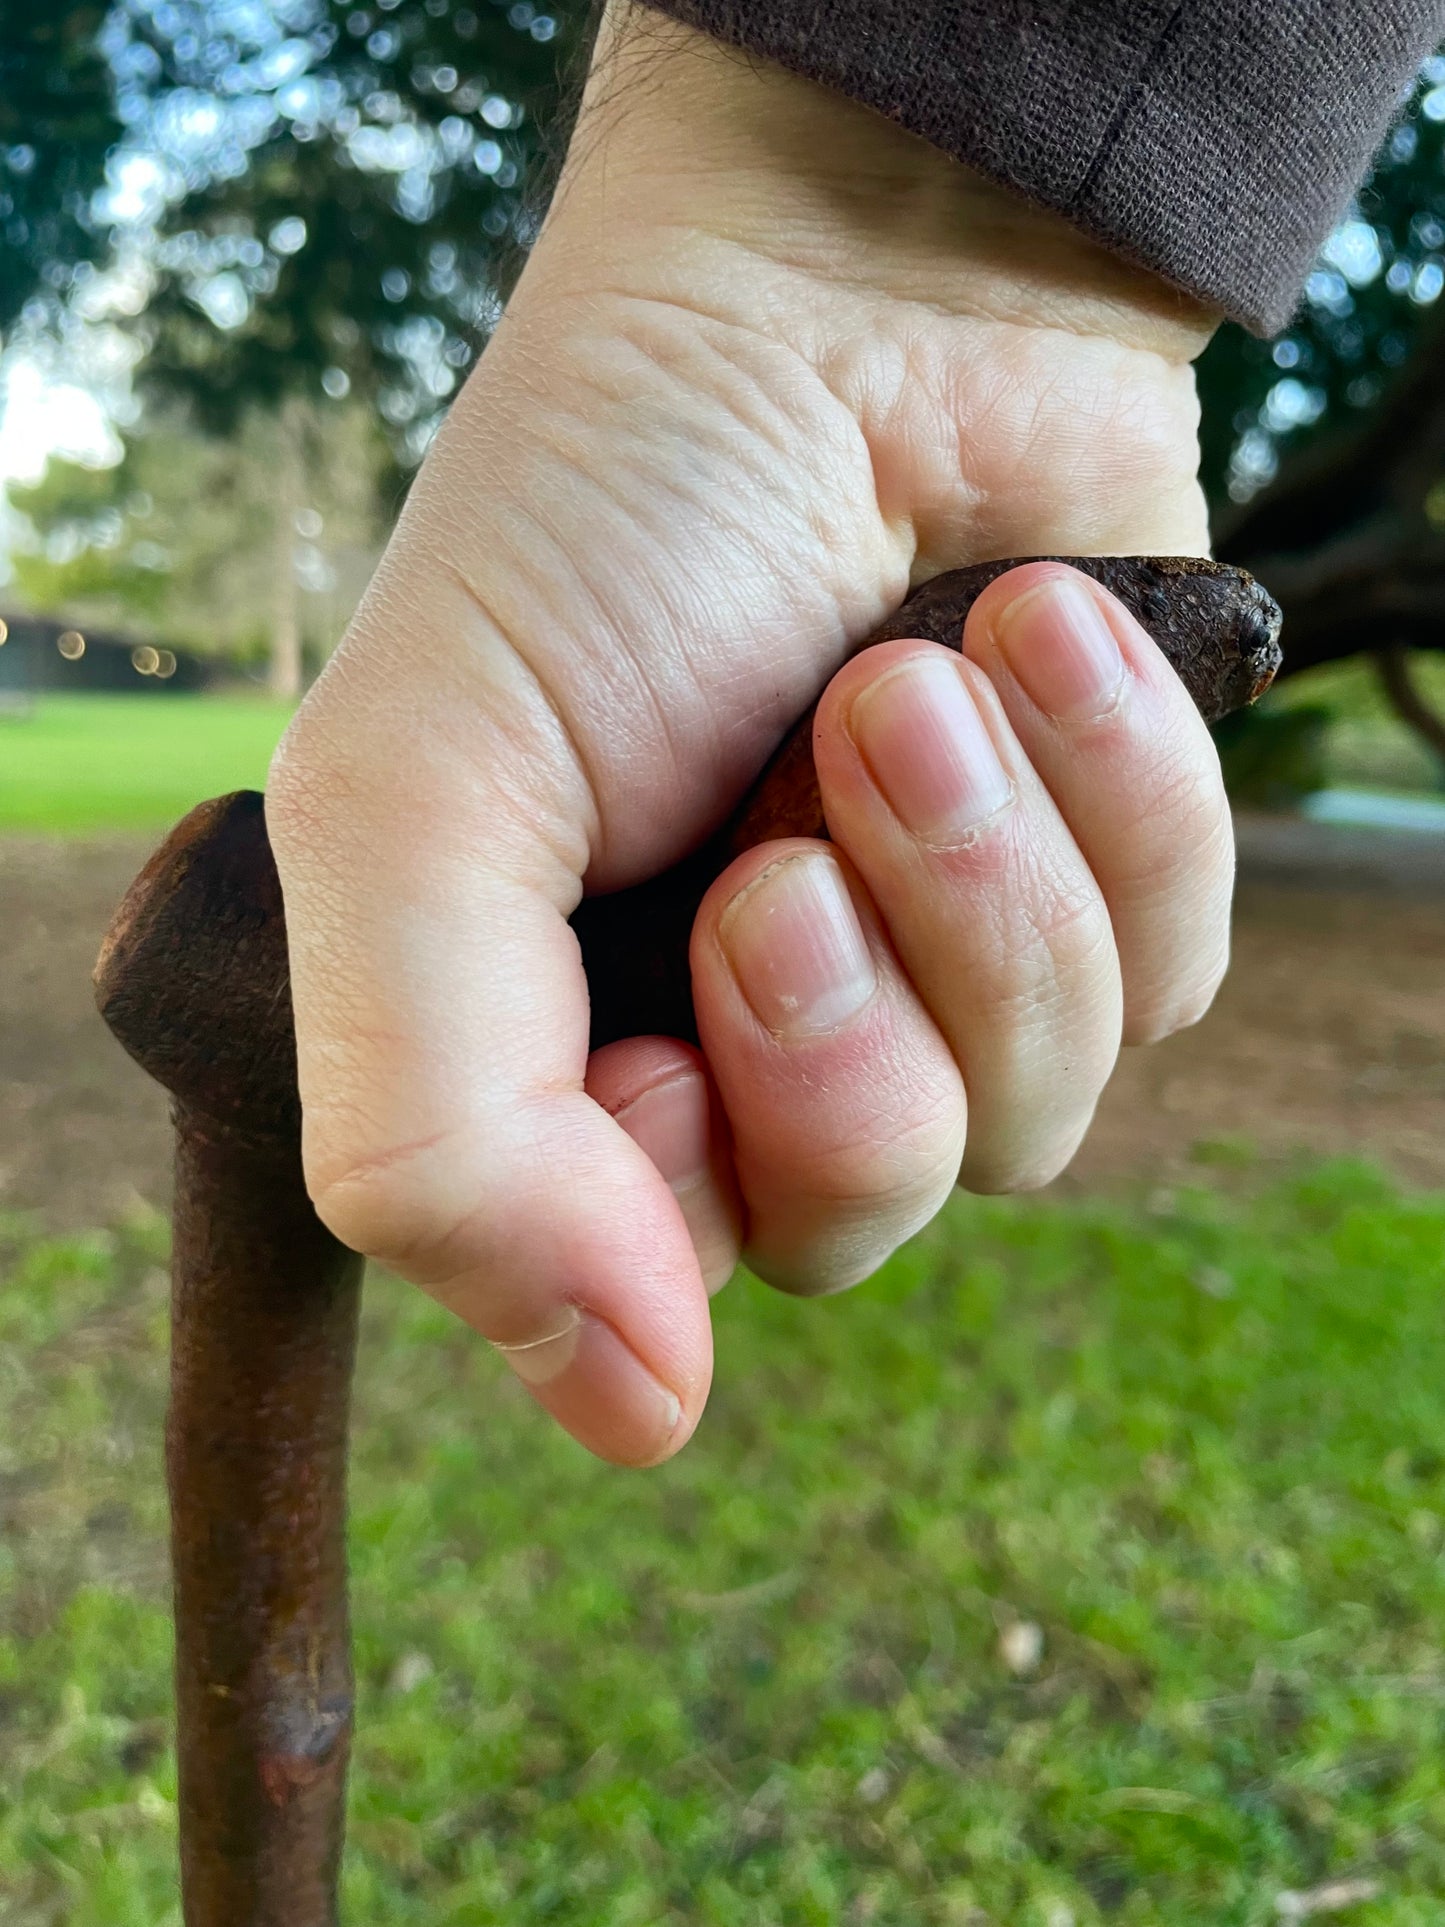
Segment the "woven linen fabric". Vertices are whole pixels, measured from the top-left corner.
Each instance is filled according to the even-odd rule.
[[[664,0],[644,3],[867,104],[989,178],[1061,214],[1089,235],[1262,334],[1287,324],[1317,249],[1358,185],[1418,63],[1445,32],[1445,0],[1046,0]]]

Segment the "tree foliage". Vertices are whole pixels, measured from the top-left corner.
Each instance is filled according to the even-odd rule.
[[[0,335],[7,332],[28,301],[41,292],[63,290],[76,264],[93,260],[104,244],[104,234],[91,217],[91,200],[103,182],[105,161],[122,132],[114,107],[112,75],[99,41],[106,8],[92,0],[60,5],[56,0],[5,0],[0,10]]]
[[[271,0],[265,5],[214,7],[205,0],[128,0],[127,35],[112,57],[131,78],[124,104],[134,140],[165,156],[169,190],[146,245],[153,279],[142,322],[150,384],[185,396],[209,424],[223,427],[252,402],[275,404],[283,394],[364,394],[414,447],[471,363],[498,309],[506,258],[530,242],[537,218],[535,189],[550,145],[556,146],[566,70],[580,55],[588,7],[579,0]]]
[[[269,410],[248,411],[229,440],[196,436],[181,419],[164,418],[130,441],[121,464],[103,469],[52,458],[38,483],[9,488],[10,502],[25,521],[11,558],[17,591],[28,608],[138,634],[188,650],[259,661],[273,647],[279,607],[315,660],[333,645],[374,564],[383,535],[378,480],[386,456],[368,412],[358,403],[328,407],[292,402],[300,412],[295,484],[283,487],[277,472],[275,418]]]
[[[512,268],[532,239],[588,37],[592,0],[114,0],[107,10],[85,0],[12,0],[0,10],[0,278],[0,328],[37,292],[58,301],[83,264],[113,255],[124,292],[110,316],[138,338],[140,384],[161,421],[182,397],[191,421],[242,440],[265,477],[288,406],[319,422],[347,397],[387,424],[400,461],[414,460],[494,322]],[[1205,472],[1223,548],[1250,560],[1288,558],[1292,631],[1323,659],[1347,646],[1391,648],[1444,635],[1445,422],[1429,398],[1445,381],[1445,333],[1433,324],[1445,281],[1445,57],[1428,61],[1350,215],[1329,239],[1292,326],[1267,343],[1225,327],[1201,364]],[[38,542],[21,569],[32,595],[124,593],[157,610],[155,572],[109,540],[78,540],[60,482],[29,502]],[[247,525],[214,447],[173,511],[204,526],[172,547],[206,553],[210,491]],[[1342,578],[1333,552],[1366,528],[1373,576],[1366,590]],[[1336,617],[1344,608],[1371,612],[1356,642]],[[160,598],[172,612],[186,601],[173,580]]]
[[[91,0],[11,0],[0,24],[0,328],[37,289],[63,287],[68,271],[112,242],[145,260],[142,375],[153,391],[184,395],[212,428],[289,393],[365,396],[413,455],[486,337],[513,261],[534,235],[548,166],[564,136],[569,76],[579,69],[588,36],[591,0],[113,0],[107,11]],[[1371,409],[1411,350],[1445,275],[1445,58],[1429,62],[1350,218],[1329,241],[1294,326],[1268,344],[1225,328],[1201,368],[1206,476],[1215,500],[1239,499],[1270,480],[1280,453]],[[94,197],[109,151],[111,184],[149,169],[146,192]]]
[[[1243,502],[1273,480],[1281,460],[1328,438],[1347,439],[1386,396],[1421,343],[1445,284],[1445,56],[1428,59],[1349,215],[1326,243],[1292,325],[1270,341],[1258,341],[1232,325],[1221,330],[1200,365],[1204,474],[1222,526],[1234,520],[1226,504]]]

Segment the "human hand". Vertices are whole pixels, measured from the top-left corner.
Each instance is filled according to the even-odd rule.
[[[984,1190],[1043,1183],[1069,1160],[1123,1040],[1158,1038],[1203,1012],[1224,969],[1232,862],[1228,820],[1209,737],[1163,658],[1117,603],[1059,566],[1037,564],[994,583],[969,617],[964,657],[906,640],[847,657],[916,579],[995,553],[1205,550],[1190,369],[1210,318],[862,109],[784,74],[758,70],[670,23],[613,13],[557,202],[501,328],[438,439],[353,629],[294,723],[274,769],[267,816],[286,892],[310,1190],[337,1235],[426,1286],[495,1342],[541,1403],[596,1452],[632,1464],[668,1457],[697,1423],[711,1368],[706,1296],[745,1254],[761,1275],[796,1292],[835,1289],[864,1277],[937,1210],[956,1179]],[[739,859],[708,893],[692,946],[701,1054],[667,1039],[627,1040],[587,1058],[587,995],[567,919],[583,890],[624,886],[669,865],[729,810],[781,734],[829,680],[815,750],[834,844],[773,844]]]

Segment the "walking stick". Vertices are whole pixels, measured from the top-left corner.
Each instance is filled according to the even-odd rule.
[[[201,805],[180,824],[136,879],[114,919],[95,972],[99,1007],[121,1044],[172,1096],[176,1134],[171,1393],[167,1438],[174,1580],[182,1890],[186,1927],[328,1927],[335,1922],[352,1708],[344,1542],[346,1431],[362,1264],[319,1224],[305,1194],[283,908],[259,794],[245,791]],[[737,853],[779,835],[826,835],[811,748],[811,714],[798,724],[729,825],[666,875],[611,897],[586,899],[573,920],[591,987],[593,1045],[640,1032],[695,1037],[687,958],[692,918],[709,883]],[[1209,721],[1254,699],[1278,667],[1278,609],[1243,572],[1190,559],[1068,559],[1116,592],[1158,640]],[[870,641],[917,635],[958,648],[965,614],[986,583],[1016,563],[1000,561],[940,576],[916,593]]]

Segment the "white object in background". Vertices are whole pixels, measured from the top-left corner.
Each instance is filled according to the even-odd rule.
[[[1391,794],[1349,789],[1325,789],[1306,796],[1300,805],[1301,813],[1312,821],[1343,826],[1390,829],[1439,834],[1445,833],[1445,797]]]

